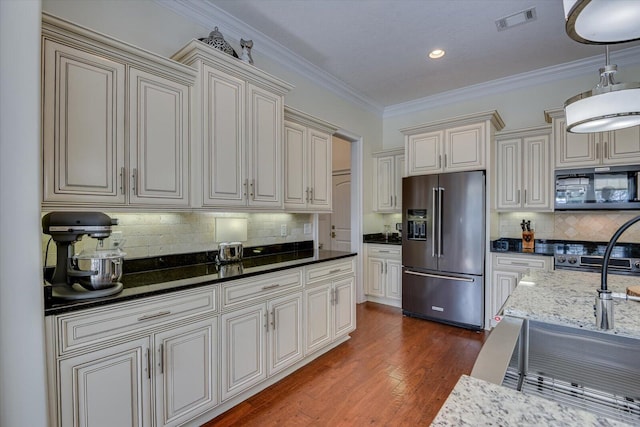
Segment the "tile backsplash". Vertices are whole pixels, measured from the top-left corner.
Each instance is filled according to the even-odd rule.
[[[308,240],[313,238],[311,234],[304,234],[304,223],[312,223],[313,218],[311,214],[265,213],[218,213],[200,212],[178,213],[127,213],[105,212],[108,216],[118,219],[119,224],[112,229],[121,232],[125,241],[123,249],[126,253],[126,258],[134,258],[204,251],[217,249],[218,244],[215,240],[215,217],[247,218],[247,241],[243,242],[244,246],[256,246]],[[80,242],[76,243],[76,253],[86,249],[90,250],[95,248],[97,241],[85,235]],[[56,260],[55,243],[51,242],[47,257],[47,265],[54,265]],[[44,261],[49,235],[42,235]],[[286,236],[280,236],[283,224],[286,228]]]
[[[640,214],[636,211],[611,211],[605,212],[592,211],[586,212],[525,213],[521,212],[500,213],[500,237],[521,238],[521,231],[520,223],[523,219],[532,221],[532,227],[535,232],[535,239],[579,240],[588,241],[608,242],[618,228],[626,222]],[[640,223],[631,227],[623,233],[619,240],[621,242],[640,243]]]

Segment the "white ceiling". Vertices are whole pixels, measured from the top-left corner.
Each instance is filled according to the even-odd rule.
[[[454,90],[526,73],[549,69],[567,68],[567,63],[583,66],[581,73],[592,73],[597,83],[597,68],[604,64],[604,47],[580,44],[567,37],[564,28],[564,15],[561,0],[202,0],[178,0],[160,3],[181,13],[197,17],[201,24],[218,27],[228,40],[243,38],[254,40],[254,52],[264,49],[264,54],[274,53],[279,45],[284,58],[295,59],[321,75],[328,72],[327,79],[334,79],[347,90],[378,110]],[[498,32],[495,20],[535,6],[537,20]],[[611,45],[612,62],[616,62],[616,51],[621,49],[640,63],[640,42]],[[426,60],[427,53],[434,48],[446,49],[446,56],[438,61]],[[589,58],[588,68],[581,61]]]

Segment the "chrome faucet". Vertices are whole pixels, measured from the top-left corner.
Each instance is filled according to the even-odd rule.
[[[624,231],[640,220],[640,216],[637,216],[624,224],[615,232],[608,244],[603,258],[601,274],[601,286],[597,294],[595,306],[596,326],[606,330],[614,328],[613,301],[614,296],[611,291],[607,289],[607,280],[608,266],[612,251],[617,241]]]

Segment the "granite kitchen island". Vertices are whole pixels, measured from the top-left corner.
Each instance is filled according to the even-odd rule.
[[[538,322],[640,340],[640,302],[616,299],[614,305],[614,328],[610,330],[599,330],[596,326],[593,306],[600,283],[600,274],[560,270],[550,272],[536,272],[524,276],[504,306],[503,315]],[[434,420],[433,425],[441,426],[486,425],[517,426],[537,425],[594,426],[636,425],[638,423],[629,424],[539,397],[525,394],[506,387],[463,375]],[[628,286],[640,285],[640,278],[636,276],[612,275],[608,275],[608,288],[617,293],[624,293]]]

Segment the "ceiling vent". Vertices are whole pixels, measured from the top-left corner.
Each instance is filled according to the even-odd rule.
[[[537,16],[535,8],[530,8],[499,19],[495,21],[496,26],[498,31],[503,31],[511,28],[518,25],[530,22],[536,20]]]

